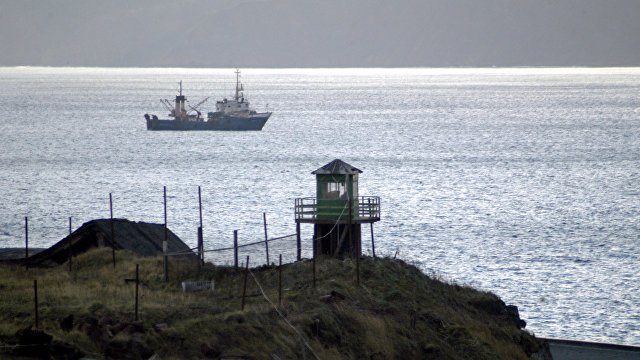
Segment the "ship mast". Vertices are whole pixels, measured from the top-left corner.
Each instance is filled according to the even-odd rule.
[[[242,94],[243,88],[243,87],[239,80],[240,74],[240,72],[238,68],[237,68],[235,73],[236,73],[237,80],[236,82],[235,97],[234,97],[236,101],[239,101],[239,99],[243,98],[243,92]]]
[[[187,116],[186,115],[185,104],[185,98],[182,94],[182,81],[180,81],[179,84],[179,94],[176,98],[175,103],[175,107],[173,112],[173,116],[177,119],[182,119]]]

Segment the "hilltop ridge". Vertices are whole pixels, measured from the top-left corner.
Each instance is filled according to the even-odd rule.
[[[317,261],[315,289],[312,278],[312,261],[305,259],[282,267],[282,300],[279,306],[278,267],[264,266],[248,271],[244,311],[241,306],[245,274],[243,270],[206,264],[200,271],[193,260],[171,260],[170,265],[170,282],[164,283],[162,258],[139,258],[127,251],[117,251],[117,268],[112,267],[110,248],[103,248],[75,257],[71,271],[66,264],[47,269],[29,269],[5,264],[0,267],[0,287],[4,299],[0,306],[0,342],[6,355],[29,356],[35,338],[40,339],[39,350],[56,358],[104,358],[147,359],[152,356],[162,359],[222,358],[265,359],[424,359],[550,359],[543,342],[522,328],[525,324],[519,317],[516,307],[508,306],[494,294],[442,281],[401,260],[363,257],[360,262],[360,285],[356,285],[356,263],[351,259],[344,260],[321,258]],[[215,280],[215,292],[183,292],[179,283],[186,279]],[[139,322],[134,320],[134,285],[125,279],[135,277],[135,264],[140,268]],[[39,331],[33,330],[33,281],[37,277],[40,317]]]

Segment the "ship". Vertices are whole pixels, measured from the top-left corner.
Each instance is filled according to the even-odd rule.
[[[144,114],[148,130],[212,130],[245,131],[252,130],[257,131],[262,129],[272,113],[264,112],[259,113],[252,109],[244,96],[244,89],[240,79],[240,71],[236,68],[236,85],[233,99],[224,99],[216,102],[216,111],[208,112],[205,120],[198,108],[207,101],[208,97],[200,101],[194,106],[188,105],[186,98],[182,93],[182,82],[179,83],[179,94],[176,96],[174,106],[167,99],[162,99],[161,103],[170,111],[169,115],[170,119],[159,119],[157,115]]]

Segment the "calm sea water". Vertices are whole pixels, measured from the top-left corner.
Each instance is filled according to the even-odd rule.
[[[199,216],[197,187],[201,185],[206,248],[230,246],[236,228],[242,244],[263,239],[263,213],[267,214],[269,238],[295,233],[293,206],[295,197],[314,196],[315,180],[311,172],[337,157],[361,169],[360,194],[382,197],[382,220],[375,225],[377,255],[397,255],[447,279],[494,292],[508,303],[518,305],[529,330],[543,336],[640,344],[640,68],[582,69],[247,69],[242,72],[247,97],[257,109],[275,112],[262,132],[147,132],[143,113],[166,114],[158,99],[174,97],[180,80],[191,104],[212,95],[202,109],[211,110],[216,99],[233,95],[234,69],[0,68],[0,247],[23,246],[25,216],[29,217],[29,245],[46,248],[67,235],[69,216],[75,228],[94,218],[109,218],[109,193],[113,194],[114,217],[163,223],[163,186],[167,186],[169,227],[189,245],[195,246]],[[271,253],[285,252],[285,261],[293,256],[294,241],[284,240]],[[303,226],[305,255],[309,256],[311,226]],[[256,262],[265,261],[259,249],[246,249]],[[231,258],[210,254],[212,261],[228,262]]]

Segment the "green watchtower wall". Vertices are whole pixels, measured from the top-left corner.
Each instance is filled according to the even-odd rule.
[[[349,214],[347,210],[349,201],[351,201],[351,215],[355,217],[358,213],[358,174],[316,174],[317,187],[316,191],[317,205],[317,217],[320,219],[345,219]]]

